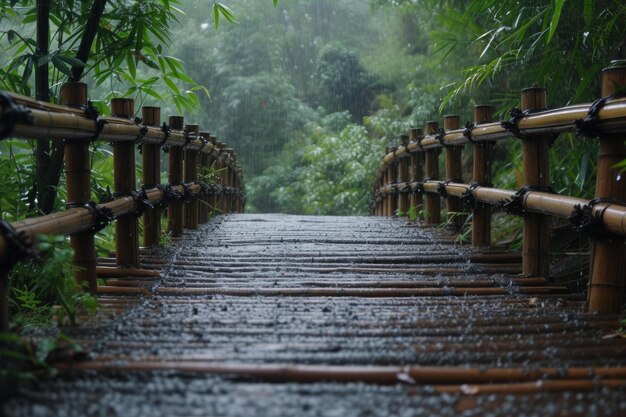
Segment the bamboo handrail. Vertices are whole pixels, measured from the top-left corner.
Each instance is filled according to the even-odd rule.
[[[374,175],[372,212],[377,215],[392,215],[386,207],[399,195],[409,192],[425,196],[425,220],[429,223],[439,223],[439,197],[457,199],[462,198],[473,204],[472,241],[473,246],[489,246],[491,242],[490,206],[499,205],[516,214],[523,214],[523,273],[529,276],[549,277],[550,216],[570,219],[577,230],[591,232],[593,246],[588,309],[593,312],[614,313],[621,311],[626,295],[626,186],[619,163],[626,159],[626,98],[618,95],[626,86],[626,68],[612,67],[602,71],[602,98],[591,104],[582,104],[547,110],[545,88],[535,87],[522,90],[521,109],[512,109],[510,121],[490,123],[490,106],[475,106],[475,122],[462,129],[438,130],[434,121],[426,124],[426,136],[412,135],[410,142],[385,153]],[[551,193],[548,147],[551,142],[562,132],[574,132],[578,135],[598,138],[599,150],[596,191],[596,198],[592,200]],[[525,186],[519,190],[491,188],[492,147],[494,142],[515,137],[522,141],[523,178]],[[460,184],[458,171],[459,157],[452,149],[459,150],[466,142],[473,145],[473,170],[474,184]],[[388,168],[410,156],[414,163],[411,181],[396,182],[389,179]],[[440,181],[436,174],[439,161],[434,152],[445,147],[446,178]],[[422,170],[417,155],[425,155],[426,171]],[[448,211],[460,212],[456,206],[448,199]],[[414,208],[422,200],[413,197]]]
[[[182,214],[184,205],[180,198],[189,198],[193,201],[187,210],[191,227],[196,228],[199,219],[208,220],[209,204],[198,205],[194,197],[200,194],[222,196],[223,211],[244,211],[243,174],[233,151],[206,133],[200,134],[197,124],[193,130],[183,124],[182,117],[170,117],[170,125],[159,126],[160,107],[147,108],[146,124],[140,119],[134,119],[134,100],[125,98],[111,99],[112,116],[100,117],[87,99],[87,85],[82,83],[66,83],[61,88],[63,105],[50,104],[12,93],[0,92],[0,123],[3,128],[1,140],[6,137],[41,140],[64,140],[68,166],[67,177],[69,209],[48,215],[9,223],[4,222],[0,238],[0,331],[8,330],[8,301],[7,273],[19,257],[31,256],[38,234],[60,234],[71,235],[72,246],[76,252],[73,262],[80,267],[74,274],[77,280],[88,283],[90,292],[97,292],[95,244],[93,236],[100,228],[116,219],[116,262],[118,266],[139,267],[138,221],[131,214],[142,211],[143,206],[168,201],[169,214]],[[114,158],[114,189],[120,196],[112,201],[100,204],[91,203],[89,144],[96,141],[112,142]],[[217,162],[226,171],[221,173],[224,180],[215,187],[198,182],[197,172],[190,167],[198,160]],[[148,154],[143,160],[149,173],[141,193],[136,191],[135,146],[141,144]],[[176,164],[170,163],[170,185],[160,185],[159,152],[162,146],[170,148],[170,159],[177,154]],[[145,225],[148,243],[158,243],[160,211],[147,208]],[[176,231],[169,229],[175,236],[183,233],[183,218],[176,215],[167,219]],[[183,177],[183,164],[187,165],[187,178]],[[15,253],[8,253],[11,248],[16,248]]]

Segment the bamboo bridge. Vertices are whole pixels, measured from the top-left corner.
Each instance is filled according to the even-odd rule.
[[[474,122],[460,129],[458,117],[446,116],[442,130],[432,121],[402,137],[400,147],[389,147],[372,182],[372,217],[299,216],[276,214],[244,214],[243,180],[234,151],[207,133],[175,116],[162,126],[158,107],[143,108],[143,120],[132,120],[133,100],[114,99],[111,117],[100,117],[89,107],[85,84],[64,85],[64,106],[55,106],[4,93],[0,98],[3,136],[65,140],[69,208],[65,211],[13,223],[1,222],[0,247],[3,327],[8,325],[6,273],[17,260],[35,255],[36,236],[43,233],[70,234],[77,266],[76,277],[95,293],[101,305],[96,315],[81,317],[82,325],[63,329],[85,352],[62,348],[53,359],[54,373],[4,396],[0,416],[94,415],[233,416],[264,415],[331,415],[354,416],[387,415],[498,415],[620,416],[626,413],[626,339],[622,323],[625,294],[626,185],[615,164],[626,157],[626,99],[614,94],[626,83],[626,71],[619,69],[604,70],[602,100],[548,111],[543,88],[523,89],[520,110],[512,111],[512,119],[492,124],[490,107],[476,106]],[[556,194],[550,188],[548,146],[562,131],[596,138],[600,146],[595,199],[591,200]],[[550,219],[565,218],[592,244],[589,263],[589,287],[584,294],[550,277]],[[89,144],[99,139],[113,142],[116,192],[112,201],[93,203],[89,191]],[[522,140],[525,188],[507,191],[493,186],[491,168],[495,141]],[[523,218],[523,249],[520,254],[491,245],[491,218],[496,209]],[[114,220],[118,237],[116,250],[107,257],[96,257],[92,239],[100,227]],[[166,208],[173,244],[165,249],[154,246],[160,232],[161,209]],[[135,146],[142,146],[143,188],[135,190]],[[457,244],[457,232],[471,215],[472,245]],[[160,148],[168,147],[168,184],[160,184]],[[471,182],[460,166],[463,150],[474,153]],[[200,172],[208,166],[220,166],[218,183],[205,183]],[[411,207],[424,207],[425,217],[413,222],[395,215],[408,212]],[[443,201],[447,212],[463,213],[441,228]],[[143,216],[143,245],[139,246],[139,216]],[[438,173],[442,148],[445,174]],[[211,206],[224,213],[209,217]]]

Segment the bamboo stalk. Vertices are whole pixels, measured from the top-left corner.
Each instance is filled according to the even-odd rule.
[[[420,181],[424,178],[424,153],[415,151],[411,153],[411,181],[417,182]],[[422,193],[411,193],[410,206],[418,209],[423,208],[423,197]],[[416,143],[422,135],[422,130],[418,128],[411,128],[409,135],[409,141]]]
[[[394,217],[396,212],[397,207],[397,203],[396,198],[394,190],[390,190],[387,201],[387,211],[389,217]],[[394,157],[394,161],[387,165],[388,176],[388,180],[390,184],[397,182],[397,164]],[[387,153],[394,155],[398,148],[394,146],[387,146]]]
[[[184,154],[184,178],[185,182],[198,181],[198,153],[197,151],[185,149]],[[184,207],[184,227],[188,229],[194,230],[198,228],[198,199],[194,196]],[[190,124],[185,127],[187,133],[191,135],[197,136],[199,131],[199,126],[195,124]]]
[[[143,184],[149,187],[160,183],[160,165],[160,147],[154,144],[144,143],[142,147]],[[162,211],[160,207],[151,208],[147,207],[143,217],[143,242],[144,246],[149,247],[158,245],[161,233],[161,224],[160,220]],[[160,111],[160,107],[143,106],[142,111],[142,115],[143,123],[148,126],[159,126],[161,122]]]
[[[449,146],[445,148],[445,164],[446,180],[463,183],[462,166],[462,154],[463,146]],[[453,216],[452,221],[453,227],[457,230],[461,230],[468,216],[459,214],[464,211],[462,201],[456,197],[446,199],[448,220]],[[460,123],[460,119],[458,115],[448,115],[444,117],[444,131],[459,129]]]
[[[64,146],[65,169],[67,194],[67,201],[77,206],[82,206],[91,200],[91,177],[89,143],[85,142],[67,141]],[[89,231],[83,231],[70,236],[70,244],[74,252],[73,259],[73,275],[80,285],[86,285],[90,292],[95,293],[97,288],[96,263],[97,265],[94,235]],[[61,104],[78,106],[87,105],[87,85],[83,83],[66,83],[61,86]]]
[[[523,273],[528,276],[549,276],[549,256],[550,226],[548,217],[537,213],[530,213],[524,216],[523,241]],[[548,145],[548,138],[544,135],[522,136],[523,167],[526,186],[550,186],[550,181]],[[546,89],[537,87],[522,89],[521,98],[521,106],[523,111],[539,111],[546,108]]]
[[[401,183],[409,180],[409,169],[410,157],[411,156],[407,155],[399,159],[397,164],[398,176],[397,181]],[[402,213],[403,216],[407,216],[409,205],[409,195],[406,193],[398,193],[397,198],[397,204],[398,210]],[[401,135],[400,140],[401,146],[406,146],[409,142],[409,135]]]
[[[425,198],[425,215],[427,224],[439,224],[441,217],[441,206],[440,197],[437,195],[427,194]],[[432,180],[436,180],[439,179],[439,157],[440,151],[437,147],[432,149],[428,149],[425,153],[425,177]],[[428,134],[438,131],[438,121],[430,121],[425,124],[424,131]]]
[[[397,297],[440,296],[457,296],[462,297],[470,295],[474,296],[495,295],[509,295],[512,291],[507,288],[459,287],[445,288],[433,287],[411,288],[255,288],[227,288],[213,287],[199,288],[177,287],[160,287],[155,290],[157,294],[182,296],[195,295],[221,295],[241,297],[261,296],[272,297],[280,296],[299,297],[369,297],[380,298],[389,297],[393,298]],[[520,293],[538,295],[556,293],[563,294],[567,293],[567,287],[551,286],[553,287],[543,286],[536,287],[529,286],[516,288]]]
[[[594,239],[591,264],[591,275],[588,299],[589,304],[588,308],[589,312],[597,311],[601,313],[618,313],[622,311],[625,299],[626,259],[625,241],[622,237],[612,236],[599,236]],[[626,202],[626,183],[624,175],[616,165],[626,158],[626,147],[624,143],[625,135],[621,134],[601,135],[597,169],[596,198],[606,197]],[[607,68],[602,73],[602,96],[606,97],[623,90],[626,85],[626,68]]]
[[[126,215],[119,218],[115,223],[116,241],[116,261],[118,266],[139,267],[138,219],[133,215]],[[133,142],[118,142],[113,144],[114,172],[114,191],[117,193],[125,194],[136,190],[135,146]],[[116,98],[111,100],[111,110],[113,114],[123,117],[130,118],[134,116],[134,100],[126,98]]]
[[[514,368],[487,368],[419,366],[343,366],[264,364],[260,365],[240,364],[222,364],[213,362],[189,361],[184,360],[172,361],[131,361],[98,362],[94,361],[55,365],[61,373],[70,373],[86,371],[111,372],[125,371],[136,372],[162,371],[166,370],[184,372],[206,374],[229,375],[259,379],[276,382],[288,382],[307,383],[327,381],[346,383],[356,382],[382,384],[396,384],[400,382],[414,381],[420,384],[442,384],[516,382],[543,380],[547,378],[556,381],[570,380],[587,381],[591,379],[607,380],[626,379],[626,367],[614,367],[540,368],[536,369]]]
[[[183,182],[183,148],[171,148],[169,152],[168,178],[168,182],[173,185],[177,185]],[[183,201],[170,201],[168,204],[168,230],[174,238],[182,235],[183,231]],[[172,130],[183,130],[184,124],[184,118],[181,116],[170,116],[169,120],[169,124]]]
[[[492,157],[494,142],[487,141],[475,143],[473,147],[473,181],[479,185],[486,186],[492,184]],[[472,225],[472,245],[478,247],[485,247],[491,245],[491,206],[483,204],[479,204],[473,208]],[[474,107],[474,123],[479,124],[490,123],[493,111],[493,107],[488,105],[478,105]]]

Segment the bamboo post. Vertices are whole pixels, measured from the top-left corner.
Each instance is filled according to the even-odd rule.
[[[548,216],[535,213],[527,213],[524,218],[523,241],[523,273],[528,276],[539,276],[549,278],[550,220]],[[549,157],[548,149],[549,139],[544,135],[525,136],[522,141],[523,153],[523,167],[526,186],[550,186]],[[521,106],[523,111],[532,111],[543,110],[547,108],[545,88],[534,87],[521,90]]]
[[[425,197],[425,216],[427,224],[436,224],[440,223],[441,216],[440,209],[441,211],[440,197],[439,195],[427,193]],[[425,152],[425,178],[431,180],[439,180],[439,159],[440,149],[430,149]],[[438,121],[429,121],[426,122],[424,131],[428,134],[434,134],[438,129]]]
[[[462,172],[462,154],[463,146],[445,146],[445,160],[446,180],[453,182],[463,183]],[[460,230],[463,226],[467,216],[461,214],[463,211],[463,202],[458,198],[454,197],[450,197],[446,200],[448,220],[452,217],[451,223],[456,230]],[[460,129],[460,120],[458,115],[446,115],[444,118],[444,131]]]
[[[398,182],[404,182],[408,181],[409,177],[409,159],[408,155],[403,155],[398,162]],[[398,202],[397,200],[398,210],[404,215],[402,216],[407,216],[409,204],[409,193],[405,192],[401,193],[399,191],[398,196]],[[407,146],[409,142],[409,135],[400,135],[400,142],[402,146]]]
[[[389,194],[385,191],[382,195],[381,208],[381,212],[382,216],[389,216],[388,208],[388,204],[387,202],[389,198],[391,198]],[[386,187],[390,180],[389,179],[389,172],[386,166],[385,166],[383,170],[382,183],[382,187]]]
[[[481,186],[492,186],[492,157],[494,142],[482,141],[473,144],[473,181]],[[484,247],[491,245],[491,206],[487,204],[483,204],[477,203],[473,209],[472,226],[472,245],[478,247]],[[474,123],[478,124],[491,122],[491,118],[493,111],[493,107],[489,105],[476,105],[474,108]]]
[[[205,224],[208,220],[208,208],[209,204],[207,195],[203,194],[199,199],[198,206],[198,220],[200,224]],[[200,180],[204,182],[208,182],[206,177],[210,164],[210,157],[208,153],[204,152],[200,152],[199,159],[199,176]],[[210,141],[210,132],[206,131],[202,131],[198,133],[206,142]]]
[[[397,207],[397,204],[394,192],[390,192],[387,198],[387,215],[394,218]],[[395,160],[387,166],[388,180],[387,184],[390,185],[397,183],[397,165]],[[392,153],[396,151],[398,147],[392,146],[388,146],[386,150],[386,154]]]
[[[422,181],[424,176],[424,152],[416,151],[411,154],[411,181],[416,182]],[[418,213],[423,207],[423,195],[421,192],[411,193],[410,204],[411,207],[415,207]],[[418,128],[411,128],[409,134],[409,138],[411,142],[417,142],[422,135],[422,130]]]
[[[588,312],[612,313],[616,314],[622,311],[625,300],[625,264],[626,254],[624,237],[601,235],[594,239],[591,266],[591,279],[588,300]],[[596,198],[609,198],[621,201],[626,201],[626,178],[620,168],[616,167],[617,163],[626,159],[625,134],[615,134],[613,135],[601,135],[599,139],[599,152],[597,168]],[[602,75],[602,96],[606,97],[623,90],[626,85],[626,68],[616,67],[603,70]]]
[[[170,147],[169,154],[168,181],[171,186],[180,185],[183,181],[183,149],[179,146]],[[173,237],[180,237],[183,233],[183,216],[184,214],[182,201],[169,201],[168,206],[168,230]],[[183,130],[184,124],[184,118],[181,116],[169,116],[169,124],[172,130]]]
[[[184,182],[198,181],[198,151],[194,150],[186,149],[184,151]],[[185,228],[194,230],[198,228],[198,198],[194,197],[184,206],[184,226]],[[196,124],[190,124],[185,126],[186,133],[197,137],[199,130],[199,126]]]
[[[142,155],[143,183],[145,188],[151,188],[160,183],[160,148],[158,144],[143,143],[142,146]],[[160,207],[151,208],[147,207],[143,216],[143,243],[145,247],[149,247],[158,245],[161,232],[161,227],[160,220],[162,211]],[[143,124],[147,126],[160,126],[160,107],[143,106],[142,113]]]
[[[219,175],[221,175],[217,172],[219,169],[219,162],[217,156],[214,156],[218,153],[214,151],[211,155],[209,161],[209,165],[212,169],[213,173],[213,180],[219,183]],[[215,214],[218,208],[218,197],[214,192],[209,198],[209,209],[211,214]],[[210,134],[209,138],[210,142],[214,147],[214,149],[218,149],[217,144],[218,142],[216,136]]]
[[[226,152],[228,153],[228,160],[226,164],[226,185],[230,190],[234,185],[234,172],[231,161],[235,160],[234,159],[234,149],[230,148],[226,148]],[[234,196],[232,193],[228,193],[225,199],[225,212],[230,214],[233,210],[233,200]]]
[[[138,218],[133,214],[129,214],[121,217],[115,222],[116,238],[116,262],[118,266],[133,267],[139,267]],[[113,147],[114,169],[114,190],[117,195],[124,195],[134,191],[136,187],[135,144],[132,142],[114,142]],[[127,118],[132,118],[134,115],[134,100],[126,98],[115,98],[111,100],[111,106],[112,114],[118,117]]]
[[[91,173],[88,141],[75,141],[67,140],[64,146],[64,151],[67,197],[68,206],[83,206],[91,200]],[[97,259],[93,232],[84,231],[70,235],[70,244],[74,252],[73,259],[73,273],[75,278],[81,285],[85,285],[91,293],[95,293],[97,289],[97,280],[96,269]],[[88,104],[87,84],[82,83],[64,83],[61,88],[61,105],[84,106]]]
[[[237,158],[237,154],[233,149],[232,156],[231,182],[232,187],[235,189],[235,193],[238,188],[237,172],[235,170]],[[237,205],[237,194],[232,194],[230,199],[231,201],[231,212],[238,212]]]

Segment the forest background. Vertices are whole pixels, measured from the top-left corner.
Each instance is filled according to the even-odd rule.
[[[134,97],[139,105],[162,105],[164,116],[183,112],[186,119],[217,135],[237,151],[245,172],[249,211],[318,214],[367,214],[370,200],[369,185],[382,150],[410,128],[449,113],[460,114],[463,120],[470,120],[472,104],[491,102],[501,117],[515,104],[521,88],[533,85],[547,86],[551,107],[596,99],[600,69],[624,57],[624,48],[626,6],[617,0],[494,1],[490,0],[294,0],[277,2],[277,7],[252,0],[226,0],[219,3],[198,0],[129,2],[109,0],[92,52],[84,67],[91,94],[104,114],[110,97]],[[57,99],[58,87],[80,63],[73,58],[79,36],[71,31],[71,23],[82,28],[91,2],[51,1],[52,47],[45,55],[35,48],[35,1],[2,1],[0,42],[3,58],[0,88],[31,95],[39,67],[51,65],[49,100]],[[9,181],[0,192],[0,207],[4,219],[15,219],[37,212],[47,212],[64,204],[62,171],[51,185],[57,195],[45,204],[37,183],[43,181],[35,166],[40,152],[35,145],[9,141],[1,144],[0,174]],[[593,178],[594,147],[571,138],[560,142],[554,154],[556,190],[574,194],[589,193]],[[522,183],[514,146],[498,150],[503,161],[498,185],[514,187]],[[102,147],[94,150],[94,192],[100,196],[110,184],[109,149]]]

